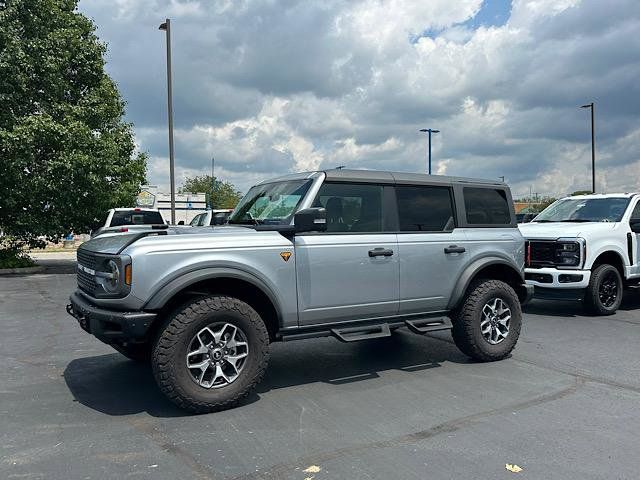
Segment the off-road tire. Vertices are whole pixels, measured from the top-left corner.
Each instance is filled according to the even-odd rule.
[[[453,312],[452,319],[453,328],[452,333],[453,339],[457,347],[466,355],[476,360],[485,362],[501,360],[508,356],[515,347],[521,330],[522,316],[521,306],[517,295],[511,286],[499,280],[485,280],[473,281],[468,289],[460,307]],[[498,298],[505,302],[511,311],[511,317],[508,335],[498,345],[492,345],[483,337],[480,326],[483,308],[490,300]]]
[[[255,388],[262,378],[268,365],[269,353],[269,336],[266,326],[257,312],[248,304],[235,298],[224,296],[210,296],[195,300],[191,303],[185,305],[174,313],[158,336],[152,354],[152,365],[154,376],[162,392],[179,407],[195,413],[204,413],[223,410],[234,407]],[[223,321],[239,327],[246,335],[249,346],[249,354],[245,364],[237,379],[224,387],[207,389],[194,382],[185,361],[189,344],[199,330],[217,321]]]
[[[149,363],[151,359],[152,346],[148,343],[141,344],[130,344],[126,346],[115,344],[111,345],[114,349],[129,359],[138,363]]]
[[[600,264],[592,271],[589,283],[585,293],[584,303],[589,312],[596,315],[612,315],[617,311],[621,304],[623,295],[624,285],[618,269],[609,264]],[[614,277],[617,283],[617,297],[614,303],[608,307],[601,301],[599,294],[599,289],[603,280],[609,276]]]

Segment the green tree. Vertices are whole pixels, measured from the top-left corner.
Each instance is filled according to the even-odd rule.
[[[107,209],[114,207],[132,206],[146,175],[146,155],[136,152],[131,125],[123,121],[124,104],[114,83],[104,71],[106,45],[96,37],[94,23],[76,10],[77,0],[0,0],[0,192],[0,228],[5,234],[4,249],[25,245],[35,246],[41,243],[39,237],[57,238],[71,231],[86,232],[104,216]]]
[[[209,175],[203,175],[201,176],[189,177],[185,179],[184,183],[180,190],[181,193],[187,192],[194,193],[205,193],[209,202],[213,208],[234,208],[242,197],[242,194],[232,183],[215,178],[215,190],[213,187],[212,177]],[[212,189],[213,191],[213,199],[212,196]]]

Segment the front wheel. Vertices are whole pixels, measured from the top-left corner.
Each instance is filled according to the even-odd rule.
[[[468,290],[462,304],[454,314],[452,334],[455,343],[460,350],[471,358],[481,361],[493,361],[500,360],[508,356],[516,345],[520,332],[522,320],[522,315],[520,303],[516,293],[508,284],[498,280],[480,280],[473,283]]]
[[[260,382],[267,366],[269,354],[269,337],[265,324],[255,310],[246,303],[235,298],[223,296],[211,296],[196,300],[176,313],[158,337],[152,356],[153,372],[159,387],[166,396],[180,407],[196,413],[217,411],[233,407]]]
[[[611,315],[615,313],[621,305],[623,293],[623,284],[621,276],[617,268],[608,264],[603,264],[596,267],[592,272],[589,284],[585,297],[585,304],[590,311],[597,315]]]

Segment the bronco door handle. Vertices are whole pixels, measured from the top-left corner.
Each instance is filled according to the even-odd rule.
[[[374,257],[383,256],[388,257],[393,255],[393,250],[379,247],[369,251],[368,253],[369,257]]]
[[[466,251],[465,247],[461,247],[456,245],[450,245],[449,247],[445,247],[444,249],[444,253],[446,254],[459,253],[463,253]]]

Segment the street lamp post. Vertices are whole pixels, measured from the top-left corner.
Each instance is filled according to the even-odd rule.
[[[175,186],[174,163],[174,150],[173,127],[172,89],[171,49],[170,19],[167,18],[166,21],[159,26],[159,30],[164,30],[166,34],[167,75],[168,109],[169,148],[170,166],[170,180],[171,202],[171,224],[175,226]]]
[[[432,171],[432,165],[431,142],[431,138],[432,134],[438,133],[440,132],[439,130],[428,128],[430,129],[421,129],[418,131],[428,133],[428,174],[431,175]]]
[[[211,173],[212,179],[212,189],[211,198],[210,202],[212,211],[214,208],[214,202],[215,182],[215,159],[212,155],[212,175]]]
[[[595,138],[594,115],[594,102],[583,105],[579,108],[589,108],[591,115],[591,139],[592,161],[592,192],[595,193],[596,191],[596,185],[595,162]]]

